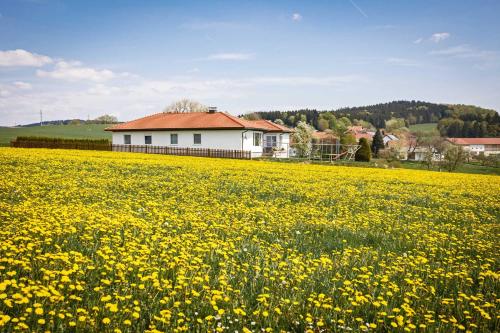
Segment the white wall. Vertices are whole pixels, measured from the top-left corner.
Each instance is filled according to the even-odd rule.
[[[252,152],[252,157],[260,157],[262,154],[263,150],[262,145],[264,138],[263,132],[261,131],[245,130],[246,131],[242,131],[243,135],[243,150],[250,151]],[[261,144],[260,146],[254,146],[253,143],[253,134],[255,133],[259,133],[262,135]]]
[[[262,155],[262,147],[257,147],[253,146],[253,131],[235,130],[208,130],[190,131],[144,131],[122,132],[112,132],[112,140],[113,144],[124,144],[124,135],[131,135],[131,145],[145,145],[145,136],[152,135],[152,146],[167,146],[172,147],[195,148],[225,149],[230,150],[246,150],[252,152],[252,157],[257,157]],[[170,134],[174,133],[178,135],[178,144],[174,145],[170,144]],[[201,144],[194,144],[194,134],[201,134]]]
[[[465,150],[469,150],[470,152],[474,154],[478,154],[485,151],[485,146],[483,145],[471,145],[467,146],[464,146]]]

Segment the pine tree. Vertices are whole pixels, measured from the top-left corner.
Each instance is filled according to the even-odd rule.
[[[384,149],[384,144],[382,135],[380,129],[377,129],[377,130],[373,138],[371,149],[374,155],[374,156],[378,157],[378,154],[381,149]]]
[[[360,138],[359,142],[360,148],[356,151],[355,158],[356,161],[369,162],[371,158],[371,152],[370,147],[366,138]]]

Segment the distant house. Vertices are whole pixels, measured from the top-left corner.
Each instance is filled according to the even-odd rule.
[[[373,137],[375,134],[375,132],[361,126],[351,126],[347,129],[346,133],[353,135],[358,142],[360,138],[365,138],[369,141],[372,141]]]
[[[283,151],[287,153],[275,157],[284,157],[288,152],[288,145],[292,129],[264,120],[251,121],[236,117],[223,112],[218,112],[212,109],[208,112],[178,113],[158,113],[128,122],[115,125],[106,129],[112,132],[112,145],[146,145],[166,147],[195,148],[250,151],[252,157],[261,157],[266,150]]]
[[[398,137],[397,137],[393,134],[385,134],[383,138],[384,145],[385,147],[389,147],[394,144],[399,142],[400,141]]]
[[[494,154],[500,154],[500,138],[447,138],[448,141],[455,145],[462,146],[465,150],[469,152],[473,155],[478,155],[483,152],[486,156]]]

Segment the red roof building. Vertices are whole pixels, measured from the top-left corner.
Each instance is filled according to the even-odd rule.
[[[109,127],[105,129],[112,132],[112,143],[118,147],[124,145],[144,146],[149,145],[161,147],[212,149],[250,152],[252,157],[261,157],[265,149],[280,153],[280,158],[288,156],[291,129],[266,120],[258,120],[252,121],[236,117],[222,112],[210,111],[208,112],[178,113],[159,113]]]
[[[357,142],[358,142],[360,138],[364,138],[368,140],[368,141],[372,141],[373,137],[376,133],[360,126],[349,126],[346,132],[352,134],[355,138]]]
[[[453,144],[461,146],[472,154],[475,155],[482,153],[487,156],[494,154],[500,154],[500,138],[448,138],[447,140]]]

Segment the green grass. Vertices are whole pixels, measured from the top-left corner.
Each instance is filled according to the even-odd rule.
[[[437,124],[435,123],[425,123],[421,124],[411,125],[409,129],[414,132],[418,131],[427,132],[431,132],[437,129]]]
[[[461,173],[476,174],[481,174],[500,175],[500,168],[488,166],[483,166],[477,163],[465,163],[460,165],[455,172]],[[426,166],[419,162],[407,161],[402,161],[401,164],[401,168],[412,169],[427,170]],[[441,172],[447,172],[446,170]]]
[[[53,125],[29,127],[0,127],[0,146],[8,146],[11,140],[15,139],[18,136],[28,136],[51,137],[81,139],[111,139],[111,133],[103,130],[111,125],[103,124],[84,124],[82,125]]]
[[[390,168],[387,161],[383,159],[373,159],[369,162],[347,161],[336,161],[332,163],[325,161],[311,161],[296,159],[275,159],[271,161],[283,163],[300,163],[324,165],[343,166],[367,168]],[[478,174],[493,175],[500,175],[500,167],[483,166],[477,163],[465,163],[458,167],[458,168],[454,173]],[[397,168],[402,169],[428,170],[426,166],[421,162],[409,161],[401,161]],[[267,158],[255,159],[256,160],[269,161],[271,160]],[[443,173],[449,173],[448,171],[442,170]],[[436,169],[432,169],[429,171],[439,171]]]

